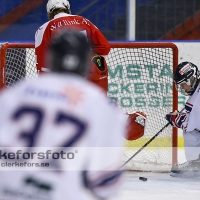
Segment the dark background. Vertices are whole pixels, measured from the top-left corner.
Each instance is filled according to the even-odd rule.
[[[196,40],[200,39],[200,0],[136,0],[136,40]],[[127,0],[83,0],[85,1],[77,0],[69,0],[71,7],[72,14],[82,15],[87,18],[97,26],[104,34],[108,40],[127,40],[127,24],[128,2]],[[47,0],[44,0],[40,5],[33,9],[32,9],[30,3],[28,13],[22,16],[13,23],[10,23],[10,19],[17,18],[18,14],[26,10],[22,5],[29,0],[0,0],[0,41],[34,41],[35,32],[38,28],[40,26],[48,20],[47,18],[46,7]],[[16,10],[15,16],[10,17],[9,13]],[[9,25],[5,28],[3,27],[7,24]],[[5,20],[5,16],[7,16],[7,20]]]

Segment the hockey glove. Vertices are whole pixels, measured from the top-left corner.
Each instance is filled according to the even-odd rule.
[[[105,63],[105,58],[101,56],[97,55],[96,55],[92,57],[91,62],[93,62],[97,67],[100,71],[104,71],[105,69],[105,65],[104,61]]]
[[[90,79],[88,80],[95,81],[100,80],[104,78],[107,78],[108,77],[108,73],[107,64],[105,58],[101,56],[97,55],[96,55],[92,57],[91,62],[90,70],[88,78]]]
[[[108,70],[106,61],[104,57],[97,55],[96,55],[92,57],[91,62],[89,73],[87,77],[87,79],[91,81],[103,89],[107,94],[108,88]]]
[[[126,138],[128,140],[136,140],[142,137],[144,134],[146,122],[146,119],[147,117],[145,113],[138,111],[136,112],[131,114],[130,113],[128,118],[129,122],[129,126],[128,131]]]
[[[165,116],[165,118],[171,125],[177,127],[175,125],[175,121],[178,115],[178,111],[176,110],[173,112],[171,112]]]

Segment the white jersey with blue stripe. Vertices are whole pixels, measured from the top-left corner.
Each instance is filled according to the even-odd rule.
[[[78,200],[87,199],[87,194],[88,188],[96,198],[107,198],[118,190],[121,182],[121,171],[120,171],[123,142],[122,136],[126,133],[126,125],[122,114],[119,109],[109,102],[103,91],[99,88],[86,80],[76,75],[67,75],[45,74],[34,80],[19,83],[13,87],[1,92],[0,99],[0,146],[1,150],[0,169],[0,199],[5,200],[24,200],[29,199],[36,200]],[[18,167],[16,163],[25,163],[18,159],[26,155],[22,153],[25,149],[27,157],[31,149],[34,149],[36,157],[32,158],[26,159],[25,167]],[[38,163],[38,167],[31,168],[27,165],[34,162]],[[43,168],[40,163],[49,163],[49,167]],[[61,150],[65,153],[63,161],[60,156],[59,158]],[[8,167],[8,163],[15,163],[12,167]],[[51,160],[47,159],[47,155],[51,156]],[[56,152],[52,153],[52,147]]]

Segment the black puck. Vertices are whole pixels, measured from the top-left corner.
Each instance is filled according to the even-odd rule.
[[[146,181],[147,181],[147,178],[143,177],[139,177],[139,180]]]

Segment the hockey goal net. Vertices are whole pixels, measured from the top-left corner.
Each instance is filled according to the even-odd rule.
[[[178,65],[178,50],[175,44],[171,43],[147,43],[143,43],[111,43],[111,50],[109,56],[106,58],[109,71],[109,89],[108,96],[117,102],[124,112],[129,114],[135,111],[141,111],[147,114],[147,123],[144,136],[137,140],[131,141],[125,140],[126,146],[124,153],[124,163],[136,152],[152,137],[166,124],[165,115],[173,110],[177,110],[178,104],[178,95],[174,87],[172,79],[173,67]],[[30,79],[38,76],[35,64],[35,57],[34,44],[22,43],[5,43],[0,45],[0,88],[10,87],[21,79]],[[169,126],[162,131],[162,133],[155,139],[126,165],[126,168],[130,170],[155,171],[170,171],[171,165],[177,162],[177,130]]]

